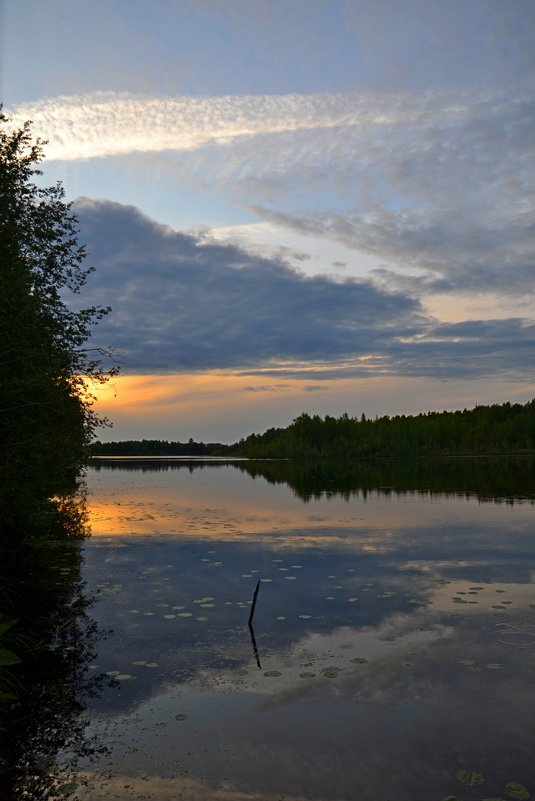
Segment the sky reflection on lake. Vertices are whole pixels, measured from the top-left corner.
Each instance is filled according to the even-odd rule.
[[[386,801],[393,798],[419,801],[456,795],[467,801],[505,795],[507,782],[521,783],[534,793],[532,760],[535,663],[534,503],[484,503],[475,495],[377,490],[345,499],[333,491],[305,504],[285,483],[274,484],[229,465],[190,470],[183,465],[160,471],[89,469],[91,517],[97,534],[85,544],[85,580],[98,597],[93,616],[113,633],[102,642],[93,670],[116,676],[120,685],[94,700],[92,729],[111,749],[111,758],[85,767],[88,789],[77,791],[82,799],[210,799]],[[259,668],[247,623],[256,582],[261,584],[253,623]],[[457,776],[462,771],[483,776],[483,783],[467,787]]]

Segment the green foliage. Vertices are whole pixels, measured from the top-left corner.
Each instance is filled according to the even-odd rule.
[[[89,382],[104,382],[111,371],[101,370],[99,353],[84,348],[92,327],[108,310],[96,307],[72,310],[66,300],[80,292],[90,271],[82,267],[86,251],[77,243],[77,221],[64,197],[61,184],[41,189],[32,180],[40,171],[35,166],[42,158],[42,141],[33,142],[28,122],[15,131],[0,106],[0,360],[0,505],[4,531],[21,532],[38,524],[51,497],[72,491],[87,456],[89,443],[99,422],[91,407],[93,398],[88,388]]]
[[[261,435],[253,434],[225,450],[226,453],[256,458],[306,458],[325,457],[348,458],[378,456],[473,455],[516,453],[531,453],[535,448],[535,399],[523,405],[506,403],[501,405],[479,406],[471,410],[432,412],[411,416],[402,415],[377,417],[372,421],[364,416],[351,418],[346,413],[339,418],[302,414],[286,428],[272,428]]]

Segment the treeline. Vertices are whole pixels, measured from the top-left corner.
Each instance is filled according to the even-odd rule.
[[[535,451],[535,399],[523,405],[508,403],[477,407],[471,410],[422,413],[414,416],[407,415],[385,416],[368,419],[364,416],[351,418],[347,414],[337,417],[302,414],[286,428],[272,428],[260,435],[254,434],[227,448],[224,453],[255,458],[305,458],[328,457],[347,458],[385,456],[466,455],[518,453],[529,453]]]
[[[186,443],[144,439],[140,441],[131,440],[103,443],[96,441],[90,447],[92,455],[97,456],[211,456],[227,447],[218,443],[210,443],[194,442],[192,438]]]
[[[517,454],[535,453],[535,399],[523,405],[507,403],[476,407],[470,410],[421,413],[413,416],[409,415],[384,416],[367,419],[364,414],[353,418],[345,414],[340,417],[301,414],[287,428],[271,428],[262,434],[253,434],[232,445],[195,442],[191,439],[186,443],[157,440],[128,441],[92,444],[91,451],[94,456],[242,456],[252,458],[340,458]]]

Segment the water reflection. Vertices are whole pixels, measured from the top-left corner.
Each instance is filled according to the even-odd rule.
[[[91,617],[92,598],[81,578],[82,554],[80,537],[84,532],[83,508],[70,499],[56,508],[55,534],[60,535],[61,521],[66,539],[31,542],[3,542],[0,551],[0,623],[12,622],[1,638],[0,655],[15,654],[21,661],[1,670],[0,680],[0,798],[33,801],[64,799],[75,791],[79,783],[79,761],[105,752],[105,746],[86,734],[88,701],[96,697],[111,680],[89,669],[96,653],[99,632],[96,621]]]
[[[88,477],[100,518],[100,534],[85,543],[84,578],[99,600],[92,614],[115,633],[99,644],[93,670],[117,679],[119,686],[94,699],[89,732],[112,752],[81,775],[88,788],[78,790],[80,799],[206,799],[297,800],[423,801],[452,795],[471,800],[512,797],[510,783],[524,784],[533,794],[532,749],[535,664],[535,611],[532,462],[518,460],[508,472],[473,462],[465,468],[447,466],[443,493],[437,466],[426,480],[421,469],[362,473],[355,484],[357,466],[343,465],[340,485],[324,467],[254,463],[222,464],[198,469],[187,464],[156,471],[98,467]],[[253,593],[260,583],[254,618],[254,649],[248,629]],[[483,784],[467,787],[458,776],[481,776]],[[308,485],[303,476],[315,470]]]
[[[473,496],[483,500],[493,500],[498,503],[524,499],[532,502],[535,494],[535,459],[531,457],[468,457],[404,459],[398,458],[338,461],[334,460],[261,460],[177,457],[140,459],[133,457],[100,457],[93,460],[93,470],[98,471],[164,472],[186,470],[190,473],[202,469],[227,468],[231,465],[254,478],[261,477],[273,484],[288,485],[298,497],[305,501],[339,495],[348,500],[354,495],[365,497],[371,492],[379,492],[384,494],[427,493],[431,494]]]

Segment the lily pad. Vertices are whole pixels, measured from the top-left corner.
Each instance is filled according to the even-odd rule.
[[[458,779],[462,783],[467,786],[473,786],[480,785],[484,783],[484,776],[480,772],[474,771],[463,770],[456,774]]]
[[[327,678],[336,678],[338,675],[342,670],[341,668],[337,667],[326,667],[328,668],[323,668],[321,671],[322,675]]]
[[[182,713],[175,715],[175,719],[178,721],[182,721],[187,719],[187,714]]]
[[[520,783],[514,782],[510,782],[506,784],[506,795],[511,798],[518,799],[525,801],[530,798],[530,794],[526,787]]]
[[[278,677],[282,675],[283,674],[279,671],[275,670],[271,670],[271,671],[264,672],[264,676],[269,677]]]

